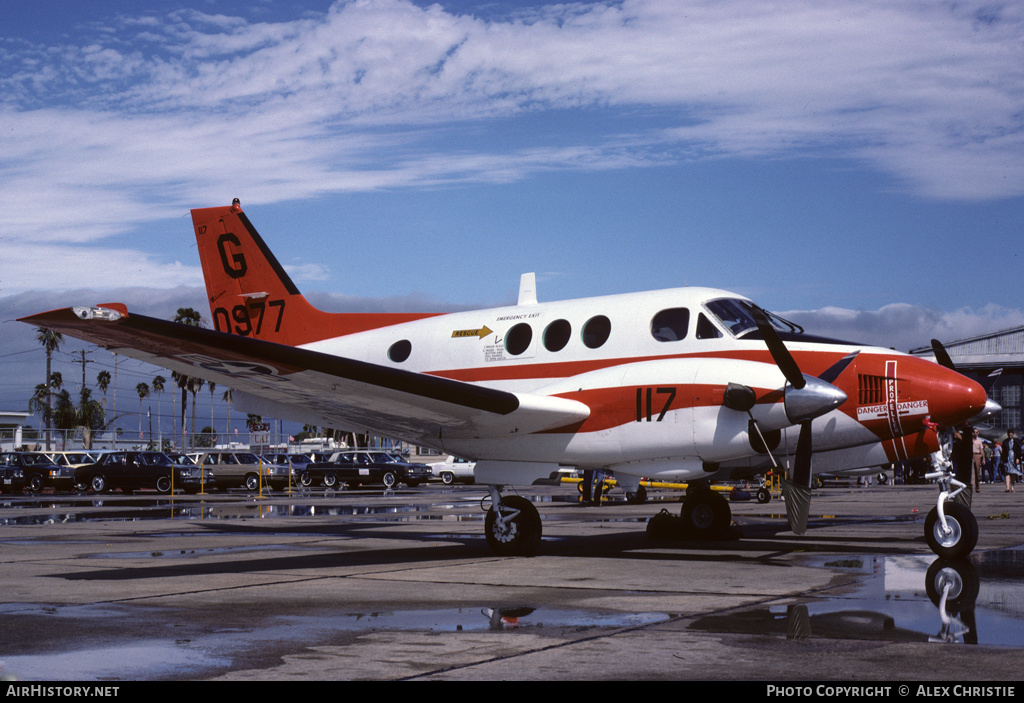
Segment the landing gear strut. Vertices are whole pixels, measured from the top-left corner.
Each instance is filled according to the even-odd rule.
[[[536,552],[541,540],[542,530],[539,514],[534,505],[523,497],[513,495],[502,497],[498,486],[490,486],[491,506],[486,515],[485,522],[485,533],[488,544],[495,553],[502,556],[529,556]]]
[[[926,479],[937,479],[941,488],[936,507],[929,512],[925,522],[925,538],[932,551],[940,557],[947,559],[960,559],[969,555],[976,545],[978,537],[978,523],[971,510],[958,501],[952,500],[968,486],[954,478],[950,470],[944,468],[936,472],[924,475]]]

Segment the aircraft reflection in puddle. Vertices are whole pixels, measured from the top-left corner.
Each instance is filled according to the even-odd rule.
[[[983,644],[1024,647],[1024,582],[1024,547],[975,553],[970,561],[947,561],[930,555],[918,556],[844,558],[823,560],[818,566],[864,574],[865,578],[849,590],[788,604],[749,609],[725,615],[714,615],[696,620],[690,627],[704,631],[749,634],[777,634],[793,639],[819,638]]]

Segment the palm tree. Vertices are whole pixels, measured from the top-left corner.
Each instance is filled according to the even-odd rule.
[[[222,400],[227,403],[227,431],[228,441],[231,442],[231,413],[233,398],[231,389],[227,389],[222,396]]]
[[[158,435],[161,448],[162,446],[162,405],[161,401],[162,393],[165,387],[166,379],[160,375],[156,375],[152,381],[152,387],[158,396]]]
[[[214,401],[215,383],[211,381],[207,381],[211,398],[211,406],[210,427],[213,428],[214,426]],[[215,446],[215,442],[214,444],[209,446]]]
[[[50,450],[51,446],[52,416],[52,392],[50,388],[51,378],[51,365],[53,353],[57,351],[64,340],[62,333],[43,328],[36,328],[36,339],[44,348],[46,355],[46,369],[45,382],[47,387],[46,398],[46,425],[46,450]]]
[[[139,437],[141,440],[143,436],[142,423],[143,400],[150,395],[150,389],[147,383],[141,382],[136,387],[136,391],[139,397],[140,402],[139,423]]]
[[[200,390],[203,384],[203,380],[175,372],[171,373],[177,387],[181,389],[181,413],[182,447],[185,446],[186,433],[185,424],[185,413],[187,402],[187,393],[191,392],[193,396],[193,429],[195,410],[194,405],[196,393]],[[187,325],[200,327],[205,326],[202,316],[192,308],[179,308],[173,318],[174,322]]]
[[[104,370],[99,372],[97,375],[97,385],[103,394],[104,395],[103,406],[106,407],[106,394],[111,382],[111,376],[109,372]]]

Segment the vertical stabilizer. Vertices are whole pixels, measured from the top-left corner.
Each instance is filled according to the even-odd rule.
[[[192,215],[214,328],[221,331],[294,346],[431,316],[427,314],[328,313],[317,309],[307,302],[251,223],[236,200],[232,206],[194,209]]]

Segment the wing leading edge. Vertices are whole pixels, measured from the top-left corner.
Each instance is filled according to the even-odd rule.
[[[243,392],[268,407],[290,412],[285,419],[383,435],[431,446],[444,438],[497,437],[548,430],[576,423],[589,416],[587,405],[563,398],[510,392],[235,335],[134,314],[117,304],[109,307],[72,307],[38,314],[18,320],[100,345],[114,352]]]

